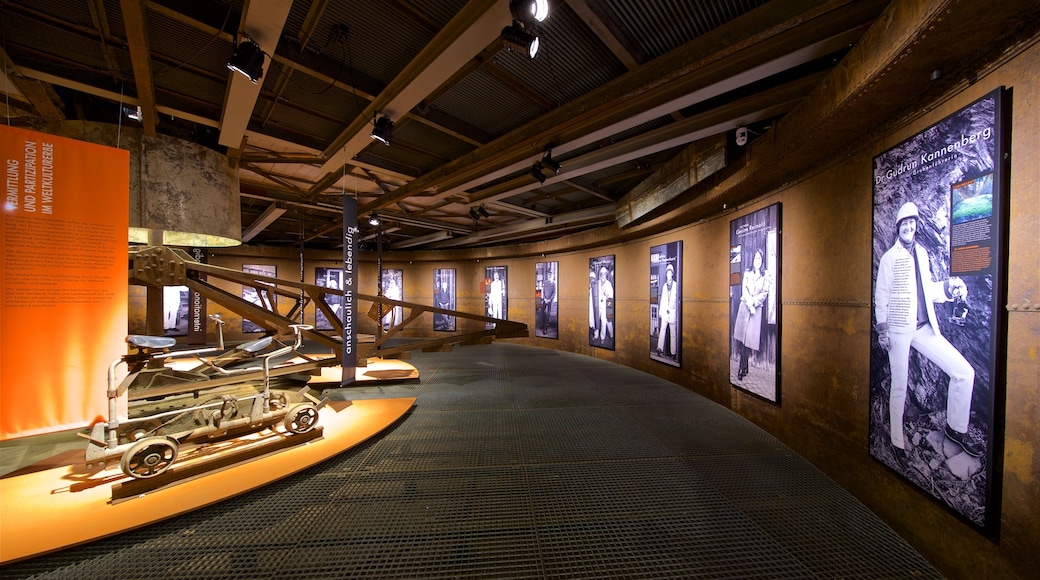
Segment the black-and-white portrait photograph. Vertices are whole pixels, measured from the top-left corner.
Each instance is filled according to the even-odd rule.
[[[163,286],[163,306],[164,336],[184,336],[188,334],[189,308],[190,292],[187,286]]]
[[[780,403],[779,363],[780,299],[780,203],[770,206],[731,221],[730,271],[729,276],[730,298],[730,381],[735,386],[771,402]]]
[[[315,268],[315,284],[336,291],[324,294],[324,299],[342,323],[344,319],[343,308],[343,296],[337,292],[342,290],[342,284],[343,270],[338,268]],[[315,306],[315,330],[334,330],[333,325],[323,312]]]
[[[434,307],[449,310],[456,310],[456,269],[435,269],[433,279],[434,286],[433,290],[434,302]],[[454,332],[456,328],[456,316],[440,313],[433,313],[433,330],[438,331]]]
[[[485,300],[485,315],[490,318],[503,319],[508,319],[507,266],[487,266],[485,270],[484,290]],[[495,329],[495,323],[486,323],[486,329]]]
[[[1002,93],[999,89],[874,158],[872,339],[869,444],[869,453],[976,526],[992,532],[999,523],[999,503],[993,493],[999,486],[992,460],[1001,447],[994,432],[996,393],[1003,381],[995,378],[995,359],[1005,358],[999,352],[1005,276],[1001,264],[1003,199],[1001,121]]]
[[[381,282],[382,296],[392,300],[403,301],[403,270],[399,269],[383,269],[380,274]],[[382,326],[384,331],[397,326],[403,321],[403,307],[399,306],[390,307],[384,305],[383,310]]]
[[[615,259],[613,255],[590,258],[589,265],[589,342],[591,346],[613,350],[615,346],[615,289],[614,285],[615,275]]]
[[[535,337],[556,339],[559,335],[558,326],[558,302],[557,298],[558,280],[558,262],[538,262],[535,266],[535,297],[536,319]]]
[[[682,240],[670,243],[654,246],[650,248],[650,355],[651,359],[677,367],[681,366],[682,304],[681,276],[682,262]]]
[[[267,310],[272,310],[272,301],[276,298],[274,294],[263,290],[259,294],[256,289],[250,286],[243,286],[242,291],[242,298]],[[243,272],[272,277],[276,277],[277,273],[277,267],[273,265],[242,265]],[[247,319],[243,318],[242,323],[242,333],[253,333],[264,332],[263,328]]]

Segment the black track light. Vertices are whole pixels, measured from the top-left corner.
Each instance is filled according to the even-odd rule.
[[[392,135],[394,124],[388,115],[379,116],[377,113],[374,122],[374,127],[371,133],[371,138],[379,141],[388,147],[391,143]]]
[[[525,31],[516,21],[513,24],[504,28],[501,35],[503,42],[507,48],[534,59],[537,54],[539,46],[539,41],[538,37]]]
[[[483,205],[482,205],[477,208],[478,213],[485,218],[489,218],[490,216],[489,212],[487,211]]]
[[[543,166],[541,162],[535,162],[531,168],[530,173],[540,184],[544,184],[546,179],[546,175],[542,172]]]
[[[244,39],[239,43],[227,65],[228,69],[241,73],[251,80],[252,83],[256,84],[263,74],[263,63],[265,54],[257,43],[248,39]]]
[[[480,216],[476,208],[471,207],[469,210],[469,214],[471,218],[475,221],[479,220]]]
[[[380,223],[380,219],[377,213],[373,212],[369,217],[369,224],[372,226],[378,226]]]
[[[553,159],[551,155],[551,151],[546,151],[541,162],[543,167],[552,171],[554,175],[559,175],[562,168],[561,164]]]

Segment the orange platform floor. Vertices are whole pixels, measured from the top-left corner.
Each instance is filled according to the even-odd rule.
[[[332,402],[319,411],[318,425],[322,430],[322,436],[309,442],[241,462],[154,491],[117,502],[112,501],[113,487],[133,480],[121,473],[116,460],[104,471],[87,473],[83,466],[83,449],[67,451],[24,467],[3,477],[0,483],[0,565],[127,531],[200,508],[260,487],[304,469],[353,447],[377,434],[396,422],[415,404],[415,397]],[[235,453],[237,447],[263,444],[263,440],[292,436],[269,429],[231,441],[200,447],[202,454]],[[166,470],[170,475],[190,464],[190,457]]]

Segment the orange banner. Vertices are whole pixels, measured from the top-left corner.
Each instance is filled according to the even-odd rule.
[[[4,164],[3,212],[0,221],[0,254],[4,260],[0,282],[0,440],[85,426],[98,417],[107,417],[107,370],[110,363],[126,352],[127,312],[127,268],[129,189],[129,151],[0,125],[0,156]]]

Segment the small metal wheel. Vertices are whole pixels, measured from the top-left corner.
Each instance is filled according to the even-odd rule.
[[[269,411],[277,411],[289,406],[289,397],[285,392],[279,391],[272,391],[270,395],[269,404]]]
[[[292,406],[288,411],[284,419],[283,424],[287,431],[294,434],[302,434],[307,432],[314,428],[318,420],[318,410],[316,406],[309,402],[303,402]]]
[[[154,477],[166,471],[175,460],[178,454],[178,445],[176,441],[166,437],[147,437],[132,445],[122,457],[120,467],[125,474],[136,479],[144,479]]]

